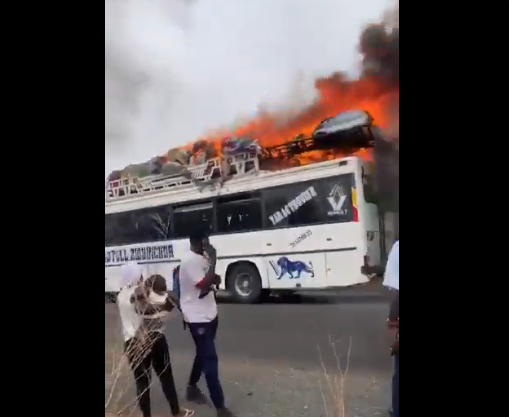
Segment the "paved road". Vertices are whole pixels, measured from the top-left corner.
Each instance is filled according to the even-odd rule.
[[[217,342],[225,388],[229,394],[230,402],[241,416],[326,416],[322,394],[327,398],[327,403],[334,403],[333,396],[340,388],[329,389],[324,375],[323,364],[331,374],[336,374],[337,362],[332,345],[335,345],[343,368],[346,362],[348,346],[351,339],[350,368],[346,396],[349,401],[350,416],[372,417],[381,414],[387,404],[391,362],[387,352],[387,338],[384,325],[387,308],[386,302],[380,296],[348,294],[340,297],[304,298],[300,304],[289,304],[277,303],[245,306],[225,303],[220,304],[220,325]],[[181,321],[176,319],[169,323],[167,334],[169,340],[178,385],[183,386],[192,361],[193,345],[189,335],[183,331]],[[108,355],[113,338],[117,333],[115,305],[107,304],[105,308],[105,327]],[[198,416],[210,416],[206,408]],[[160,398],[155,408],[165,406]]]

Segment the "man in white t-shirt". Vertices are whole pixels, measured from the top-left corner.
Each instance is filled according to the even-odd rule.
[[[202,232],[190,236],[190,251],[181,262],[179,278],[180,288],[180,305],[184,319],[190,331],[196,346],[196,354],[189,380],[187,395],[188,400],[200,403],[205,401],[204,395],[197,385],[202,373],[204,374],[212,402],[216,408],[218,417],[233,417],[233,415],[225,406],[223,390],[219,379],[218,360],[215,344],[215,340],[218,324],[218,310],[213,287],[219,284],[218,277],[208,261],[204,256],[204,246],[208,241],[206,236]]]
[[[394,244],[389,255],[387,264],[385,272],[383,285],[389,288],[399,291],[399,240],[394,243]]]
[[[391,349],[394,360],[394,370],[392,382],[392,408],[390,411],[390,417],[399,417],[399,241],[396,241],[392,248],[388,258],[383,285],[395,291],[394,292],[391,302],[389,316],[387,320],[389,330],[393,343]]]

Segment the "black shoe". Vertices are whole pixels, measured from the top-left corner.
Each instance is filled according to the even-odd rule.
[[[217,417],[237,417],[236,415],[227,408],[225,407],[226,408],[217,409]]]
[[[204,393],[196,386],[188,386],[187,389],[186,397],[187,401],[189,401],[198,404],[207,404],[208,402],[206,397]]]

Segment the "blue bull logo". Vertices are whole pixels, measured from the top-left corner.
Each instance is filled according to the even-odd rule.
[[[314,277],[314,273],[312,264],[310,261],[308,265],[301,261],[293,261],[286,257],[280,257],[276,263],[269,261],[275,273],[278,275],[277,279],[279,280],[283,278],[285,274],[288,274],[290,279],[299,279],[303,272],[307,273]]]

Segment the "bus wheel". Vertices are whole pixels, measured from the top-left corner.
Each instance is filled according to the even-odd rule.
[[[112,303],[116,303],[117,299],[116,294],[114,293],[109,293],[107,297],[108,297],[108,300]]]
[[[250,264],[246,263],[240,263],[240,264],[233,266],[227,277],[227,287],[236,302],[240,303],[249,304],[258,302],[260,300],[262,293],[261,279],[259,274],[257,268]]]

